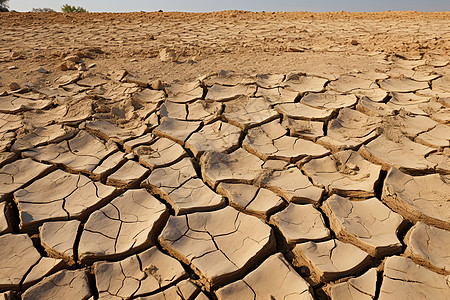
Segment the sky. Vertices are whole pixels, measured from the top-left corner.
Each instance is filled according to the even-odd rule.
[[[437,11],[450,11],[450,0],[219,0],[165,0],[161,1],[149,0],[69,0],[57,1],[59,0],[9,0],[9,6],[11,10],[24,11],[29,11],[33,8],[51,8],[59,12],[62,5],[67,4],[83,7],[91,12],[115,12],[138,11],[156,11],[161,9],[165,11],[206,12],[211,11],[232,10],[263,11],[308,11],[313,12],[336,11],[355,11],[366,12],[396,10]]]

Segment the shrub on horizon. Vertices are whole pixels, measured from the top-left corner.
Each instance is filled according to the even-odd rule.
[[[77,7],[69,5],[70,4],[66,4],[61,7],[62,12],[87,12],[87,10],[79,6]]]
[[[8,4],[9,0],[0,0],[0,12],[6,12],[10,11],[8,9]]]
[[[33,7],[32,12],[56,12],[52,9],[50,8],[34,8]]]

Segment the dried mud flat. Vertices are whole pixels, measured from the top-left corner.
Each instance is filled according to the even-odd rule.
[[[162,13],[104,14],[0,14],[0,297],[7,299],[415,299],[450,299],[450,239],[450,28],[449,13],[252,13],[236,11],[206,14]]]

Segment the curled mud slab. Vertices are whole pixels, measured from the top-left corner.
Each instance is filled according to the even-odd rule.
[[[90,14],[1,14],[0,24],[0,299],[67,299],[181,299],[333,299],[376,300],[449,299],[450,249],[450,123],[449,14],[405,12],[369,13],[255,13],[236,11],[201,14],[174,13]]]

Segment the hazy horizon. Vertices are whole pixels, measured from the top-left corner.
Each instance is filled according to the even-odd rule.
[[[60,11],[62,5],[67,4],[77,6],[81,6],[91,12],[121,12],[144,11],[155,11],[159,10],[168,11],[193,12],[205,12],[229,10],[264,11],[307,11],[314,12],[337,11],[359,12],[394,11],[450,11],[450,0],[431,0],[427,1],[419,0],[402,0],[394,1],[390,0],[368,1],[343,0],[339,1],[327,0],[306,1],[282,0],[275,1],[261,0],[237,1],[239,0],[221,1],[193,0],[189,1],[177,0],[162,2],[139,0],[117,1],[119,0],[99,0],[95,1],[83,0],[68,1],[48,0],[37,1],[29,0],[9,0],[9,6],[11,10],[24,11],[30,11],[34,8],[51,8],[56,11]]]

